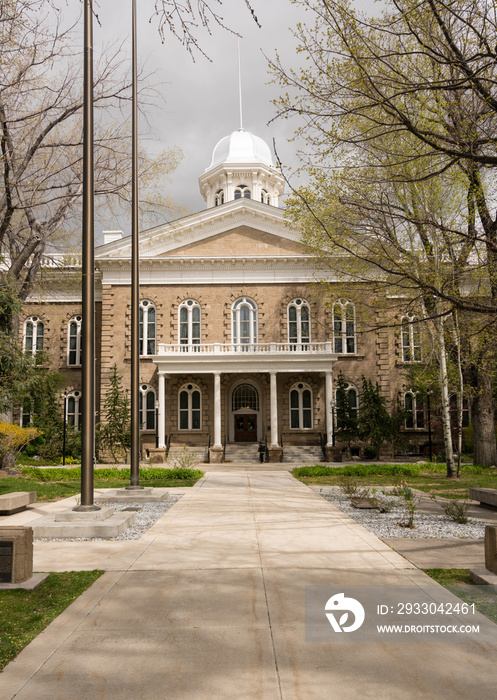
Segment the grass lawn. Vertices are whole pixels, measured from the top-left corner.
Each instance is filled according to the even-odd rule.
[[[356,482],[361,485],[388,486],[400,485],[404,481],[410,486],[430,494],[434,494],[446,498],[467,498],[469,487],[497,488],[497,470],[476,468],[472,466],[467,467],[463,466],[460,479],[449,480],[445,477],[444,465],[407,465],[408,474],[400,474],[388,473],[396,469],[390,469],[391,465],[369,465],[353,465],[345,470],[351,474],[343,474],[344,468],[323,468],[314,470],[323,474],[306,475],[306,468],[293,470],[293,475],[305,484],[314,485],[339,485],[345,479]]]
[[[20,590],[0,590],[0,671],[11,660],[72,602],[96,580],[104,573],[99,570],[87,571],[52,573],[32,591]]]
[[[21,467],[22,476],[5,477],[0,479],[0,494],[8,493],[16,491],[36,491],[38,501],[50,501],[59,500],[80,493],[80,468],[56,468],[52,469]],[[150,486],[164,488],[191,487],[203,476],[203,472],[199,470],[145,468],[140,471],[140,485],[146,487]],[[129,469],[120,470],[111,468],[101,469],[96,468],[94,472],[94,488],[122,488],[129,483]]]
[[[497,623],[497,593],[492,586],[475,586],[471,578],[468,569],[426,569],[425,573],[452,592],[455,595],[465,602],[470,604],[474,602],[477,610],[495,623]]]

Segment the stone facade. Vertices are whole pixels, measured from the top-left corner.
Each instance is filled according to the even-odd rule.
[[[236,153],[224,164],[218,162],[200,178],[208,203],[219,202],[216,206],[140,234],[140,296],[144,321],[141,363],[143,453],[158,459],[155,448],[184,444],[212,449],[212,457],[217,460],[226,441],[266,441],[273,459],[277,459],[285,445],[321,445],[336,456],[334,403],[336,379],[341,372],[352,389],[359,390],[362,375],[378,382],[391,410],[403,406],[404,363],[399,331],[384,328],[368,333],[359,313],[338,328],[334,302],[348,302],[352,311],[351,287],[330,276],[325,294],[317,284],[315,269],[296,232],[285,224],[283,210],[273,204],[281,192],[282,178],[268,161],[263,163],[267,178],[261,201],[256,201],[230,176],[232,199],[216,190],[220,172],[232,173]],[[130,240],[113,231],[104,245],[97,249],[98,287],[96,291],[98,411],[115,364],[126,388],[130,382],[130,347],[131,293]],[[64,372],[68,392],[81,390],[79,365],[68,365],[68,322],[82,312],[77,299],[78,278],[76,265],[65,288],[54,283],[49,296],[40,292],[31,299],[25,317],[39,317],[44,323],[44,345],[54,366]],[[411,442],[418,445],[426,441],[426,429],[412,429]]]

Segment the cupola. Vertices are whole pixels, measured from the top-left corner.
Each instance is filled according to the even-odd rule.
[[[200,189],[208,208],[220,205],[238,199],[250,199],[277,207],[284,188],[284,180],[278,168],[274,166],[270,148],[264,140],[241,128],[219,141],[214,149],[210,165],[199,179]]]

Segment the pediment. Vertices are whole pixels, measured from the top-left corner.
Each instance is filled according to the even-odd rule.
[[[189,257],[248,256],[266,256],[300,255],[304,254],[303,246],[296,242],[277,235],[266,233],[246,226],[242,226],[230,231],[212,236],[203,240],[190,243],[167,252],[168,257],[184,256]]]
[[[269,256],[306,255],[300,240],[298,232],[286,225],[283,210],[250,200],[237,200],[140,233],[140,258],[155,259],[181,257]],[[131,238],[127,237],[101,246],[96,250],[96,259],[101,261],[122,260],[131,258]]]

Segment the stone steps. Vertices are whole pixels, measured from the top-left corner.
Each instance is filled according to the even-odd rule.
[[[226,445],[225,462],[259,462],[258,447],[258,443],[230,443]]]
[[[296,463],[306,463],[315,464],[323,462],[323,455],[321,447],[317,445],[311,446],[293,446],[288,445],[283,447],[283,462]],[[229,443],[226,445],[225,462],[242,463],[259,463],[258,443]],[[203,446],[188,446],[188,452],[197,457],[199,463],[207,461],[207,447]],[[184,446],[176,445],[172,445],[169,451],[168,458],[168,462],[171,462],[182,453]]]
[[[323,462],[323,453],[322,448],[318,445],[313,446],[283,446],[283,462],[304,462],[316,464]]]

